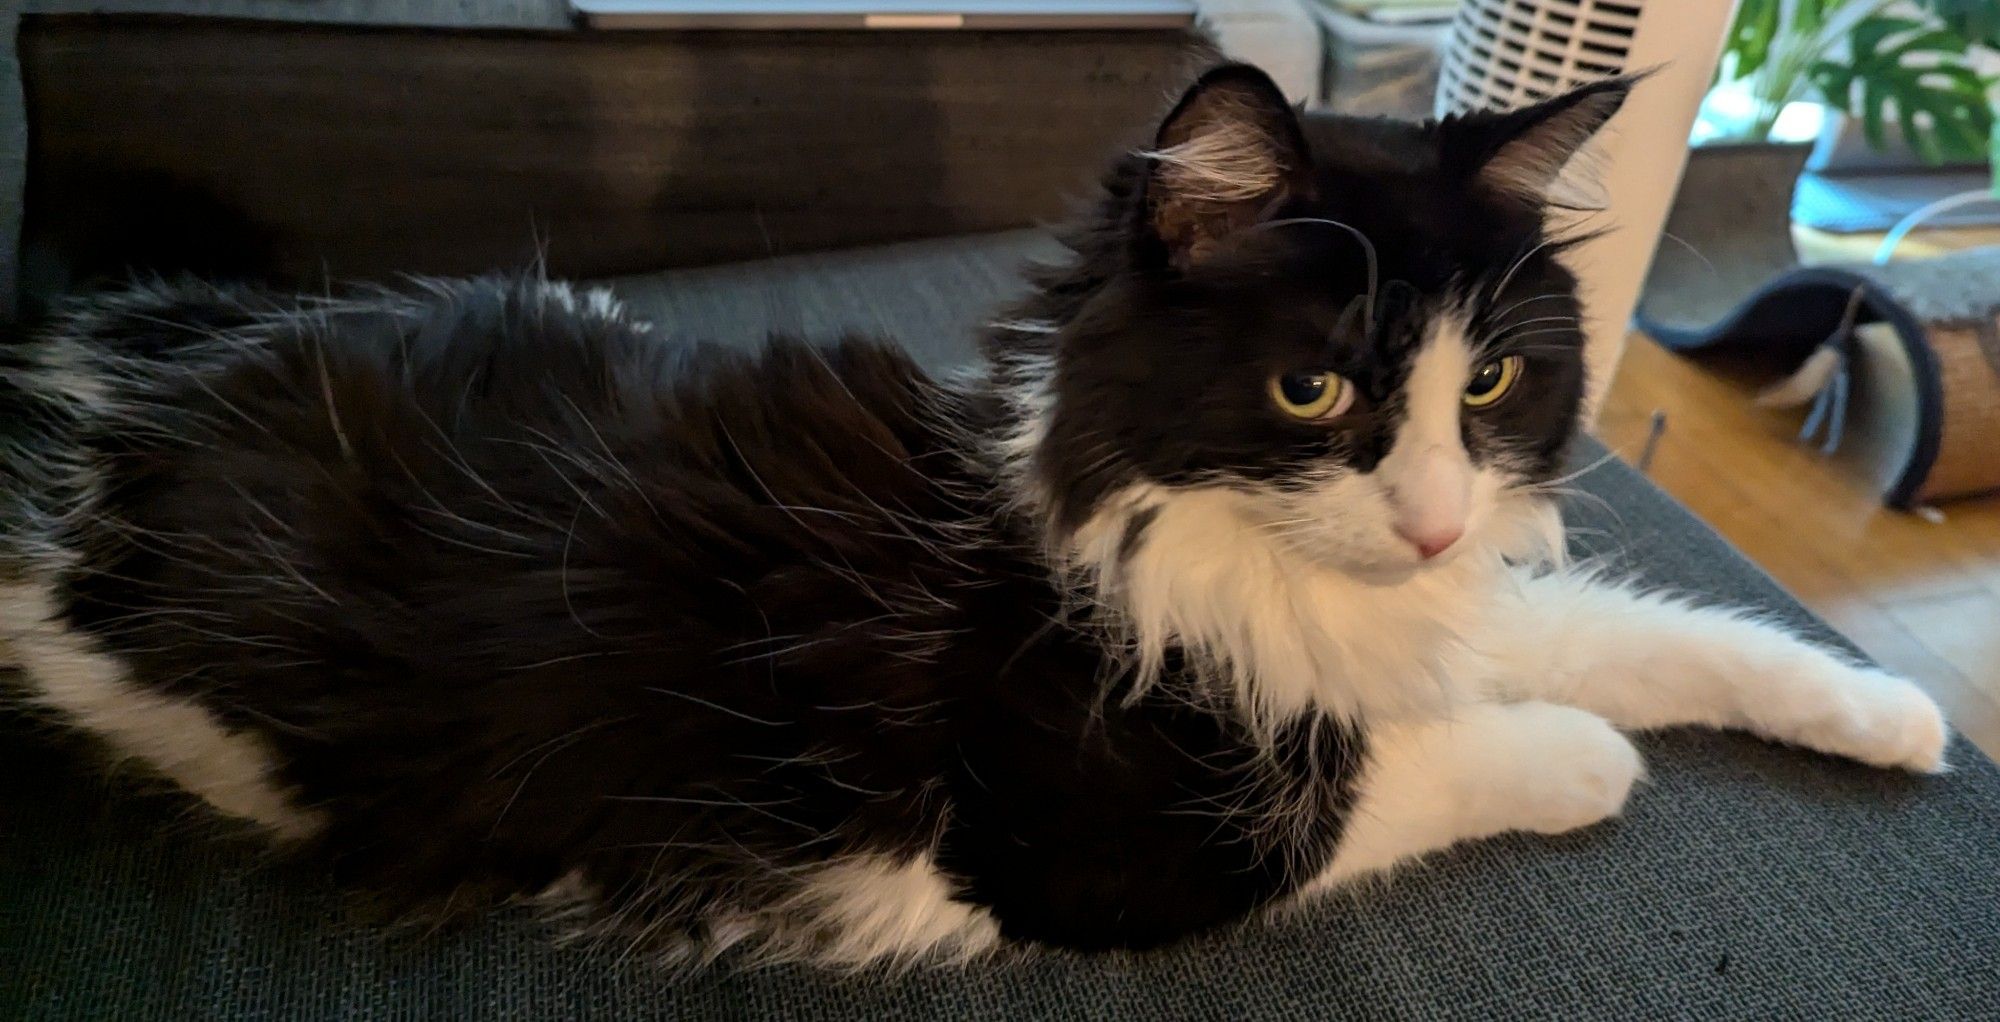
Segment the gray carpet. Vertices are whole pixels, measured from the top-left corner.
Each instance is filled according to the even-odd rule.
[[[0,1019],[322,1018],[1281,1019],[1707,1018],[1912,1020],[1993,1017],[2000,994],[2000,773],[1961,743],[1957,773],[1920,780],[1730,736],[1682,731],[1643,739],[1652,771],[1622,820],[1563,838],[1515,837],[1469,846],[1297,916],[1144,956],[1097,959],[1045,954],[1021,963],[893,978],[835,978],[794,969],[673,976],[607,948],[556,948],[530,920],[503,916],[452,934],[386,933],[354,923],[317,876],[263,865],[246,846],[214,842],[181,800],[97,780],[77,751],[10,721],[0,748]],[[732,335],[769,321],[816,336],[839,326],[907,335],[933,362],[949,362],[997,294],[1015,286],[1006,266],[1046,243],[1019,233],[956,247],[935,243],[626,282],[620,288],[676,332]],[[1706,597],[1765,608],[1810,630],[1819,627],[1769,580],[1626,467],[1610,462],[1578,480],[1594,498],[1574,507],[1580,549]]]

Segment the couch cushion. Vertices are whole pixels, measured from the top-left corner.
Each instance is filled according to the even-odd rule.
[[[452,933],[386,932],[353,922],[321,879],[301,869],[262,866],[253,847],[209,840],[210,827],[181,800],[98,779],[86,754],[13,718],[0,736],[0,1016],[100,1020],[210,1017],[486,1018],[1238,1018],[1749,1017],[1910,1019],[1989,1015],[2000,993],[2000,773],[1961,741],[1953,774],[1927,779],[1882,772],[1733,736],[1684,730],[1642,738],[1652,774],[1620,821],[1559,838],[1518,836],[1467,846],[1293,916],[1148,955],[1088,958],[1046,953],[1015,962],[886,978],[837,978],[795,968],[675,976],[613,946],[556,946],[532,919],[502,914]],[[674,333],[739,337],[771,325],[815,336],[846,328],[901,336],[934,366],[962,360],[968,333],[1017,282],[1011,269],[1021,256],[1051,251],[1040,235],[1009,234],[619,281],[620,290]],[[1573,517],[1587,546],[1659,583],[1770,611],[1822,637],[1831,637],[1779,588],[1621,462],[1585,473]]]

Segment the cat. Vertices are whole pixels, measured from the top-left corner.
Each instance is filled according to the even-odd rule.
[[[1006,947],[1142,949],[1243,920],[1471,838],[1583,828],[1619,813],[1643,767],[1624,731],[1690,724],[1735,729],[1888,768],[1942,770],[1947,730],[1936,706],[1910,683],[1812,645],[1755,616],[1642,592],[1564,565],[1557,493],[1587,391],[1572,238],[1550,226],[1548,189],[1633,87],[1607,79],[1521,109],[1414,123],[1301,116],[1257,69],[1222,64],[1192,83],[1144,150],[1119,158],[1060,261],[989,331],[978,368],[940,381],[884,342],[772,340],[754,355],[664,338],[609,296],[524,274],[309,299],[191,281],[142,283],[80,300],[0,355],[0,639],[27,701],[400,910],[435,913],[529,899],[667,958],[802,959],[831,967],[964,961]]]

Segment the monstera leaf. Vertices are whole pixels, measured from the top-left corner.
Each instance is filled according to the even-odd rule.
[[[1829,102],[1860,118],[1867,138],[1878,150],[1886,145],[1885,122],[1892,116],[1897,119],[1909,144],[1929,163],[1986,157],[1995,116],[1987,98],[1987,82],[1966,63],[1967,40],[1955,31],[1908,18],[1877,16],[1860,21],[1848,35],[1852,53],[1845,63],[1822,61],[1813,66],[1813,81]]]
[[[1991,0],[1920,0],[1920,6],[1932,13],[1943,24],[1950,27],[1972,42],[1986,47],[2000,49],[2000,5]]]

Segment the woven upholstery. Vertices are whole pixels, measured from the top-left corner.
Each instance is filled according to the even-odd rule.
[[[1085,958],[1045,953],[1022,961],[894,978],[837,978],[796,969],[675,976],[606,947],[556,947],[531,919],[503,914],[452,933],[386,932],[355,922],[319,878],[303,868],[260,866],[253,845],[212,839],[213,826],[180,799],[98,779],[86,752],[0,713],[0,1018],[77,1019],[783,1018],[860,1020],[954,1018],[1629,1018],[1896,1019],[1992,1017],[2000,990],[2000,773],[1962,743],[1953,751],[1960,769],[1940,778],[1908,778],[1726,735],[1678,731],[1641,740],[1652,770],[1621,820],[1562,838],[1511,837],[1469,846],[1295,916],[1145,956]],[[770,325],[819,337],[837,328],[894,333],[939,367],[963,359],[967,333],[1016,281],[1011,269],[1022,255],[1048,251],[1046,239],[1024,233],[694,271],[619,285],[671,335],[749,337]],[[1760,607],[1824,636],[1824,629],[1716,536],[1615,461],[1577,481],[1594,498],[1573,509],[1582,547],[1652,579],[1714,599]]]

